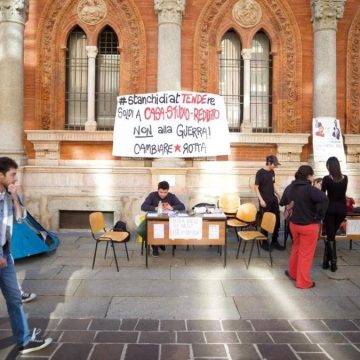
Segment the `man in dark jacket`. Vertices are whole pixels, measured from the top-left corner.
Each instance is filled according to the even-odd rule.
[[[159,206],[162,211],[181,211],[185,210],[185,205],[177,198],[175,194],[169,192],[170,187],[168,181],[161,181],[158,185],[158,190],[150,193],[142,204],[141,209],[143,211],[150,212],[159,211]],[[146,232],[146,221],[144,221],[137,229],[138,234],[142,236],[144,242],[147,235]],[[153,251],[152,254],[155,257],[159,257],[158,246],[152,246]],[[165,250],[165,246],[160,246],[161,250]]]

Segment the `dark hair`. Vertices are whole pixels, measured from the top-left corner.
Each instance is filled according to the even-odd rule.
[[[307,165],[303,165],[299,167],[299,168],[295,174],[295,178],[299,180],[308,180],[308,176],[314,175],[314,172],[311,166]]]
[[[160,189],[165,190],[169,190],[170,187],[168,182],[166,181],[163,181],[159,182],[158,186],[158,190]]]
[[[4,175],[11,169],[17,169],[18,167],[17,163],[12,159],[8,157],[0,157],[0,173],[4,174]]]
[[[335,157],[329,157],[326,163],[327,170],[328,168],[329,173],[335,181],[339,181],[342,180],[342,174],[340,165],[339,160]]]

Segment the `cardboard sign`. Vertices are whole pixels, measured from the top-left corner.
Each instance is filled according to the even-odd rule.
[[[204,157],[230,154],[230,140],[223,97],[214,94],[177,91],[143,94],[136,94],[118,97],[113,139],[113,156],[158,158],[165,157]]]

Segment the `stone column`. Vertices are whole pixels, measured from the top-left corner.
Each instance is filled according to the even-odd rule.
[[[88,109],[87,120],[85,124],[85,131],[96,131],[97,124],[95,120],[95,85],[96,67],[96,63],[95,63],[98,50],[96,46],[86,46],[86,50],[88,58]]]
[[[243,81],[244,87],[243,120],[241,127],[241,132],[249,133],[252,132],[252,128],[250,114],[250,104],[251,82],[251,67],[250,69],[251,61],[252,48],[248,48],[241,51],[244,62],[244,77]]]
[[[0,155],[14,158],[22,166],[25,162],[25,154],[23,144],[24,90],[24,25],[27,20],[29,5],[28,0],[1,0],[0,3],[0,129]]]
[[[181,25],[182,19],[185,9],[185,0],[154,0],[155,10],[158,15],[158,66],[157,89],[159,91],[181,90]]]
[[[313,117],[331,117],[336,118],[337,114],[336,99],[337,101],[336,84],[336,43],[337,21],[343,17],[344,8],[346,0],[311,0],[312,18],[314,37],[314,84],[313,107]]]

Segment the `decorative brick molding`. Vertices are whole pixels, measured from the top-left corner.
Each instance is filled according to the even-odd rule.
[[[257,30],[265,29],[271,41],[274,62],[273,76],[274,80],[274,87],[273,118],[277,120],[274,127],[277,132],[295,133],[301,131],[302,105],[302,93],[298,85],[302,83],[302,52],[300,31],[291,9],[285,0],[258,0],[257,2],[261,7],[263,15],[260,22],[250,31],[253,36]],[[241,28],[234,20],[230,21],[232,10],[237,0],[220,0],[216,1],[208,0],[200,15],[195,32],[194,47],[194,69],[193,76],[194,90],[204,92],[218,92],[218,55],[222,34],[218,32],[232,28],[241,33],[245,32],[248,36],[250,30]],[[251,42],[242,45],[246,47],[251,47]]]
[[[127,43],[126,47],[120,49],[121,53],[121,59],[120,76],[122,80],[120,84],[120,93],[140,93],[145,92],[146,70],[146,39],[143,21],[137,8],[131,0],[118,1],[110,0],[106,2],[108,11],[106,17],[97,25],[88,25],[81,22],[77,13],[78,2],[71,0],[56,0],[47,2],[43,10],[39,23],[36,41],[37,46],[36,91],[36,116],[39,128],[44,129],[63,129],[65,116],[65,76],[64,72],[65,66],[66,44],[68,34],[71,29],[78,24],[84,31],[88,38],[88,45],[97,45],[97,36],[106,25],[110,25],[118,35],[120,44]]]
[[[346,132],[352,134],[360,134],[360,8],[350,28],[349,33],[347,47],[347,97],[346,101],[347,103]]]

